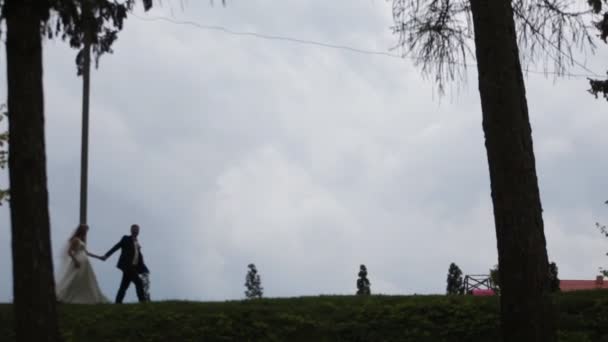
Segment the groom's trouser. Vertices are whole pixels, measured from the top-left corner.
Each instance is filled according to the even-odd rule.
[[[135,267],[123,270],[123,275],[119,289],[115,300],[118,304],[122,303],[126,292],[131,282],[135,284],[137,296],[140,303],[145,301],[145,299],[143,283],[136,270]]]

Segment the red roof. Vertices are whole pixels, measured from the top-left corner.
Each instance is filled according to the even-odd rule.
[[[606,289],[608,289],[608,282],[604,282],[603,280],[560,280],[560,290],[564,292],[582,290]]]
[[[491,289],[476,289],[472,290],[472,295],[475,296],[491,296],[495,295],[495,291]]]

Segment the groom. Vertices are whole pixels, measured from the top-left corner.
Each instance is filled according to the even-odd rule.
[[[142,280],[139,275],[143,273],[147,274],[149,271],[144,262],[139,243],[137,238],[139,234],[139,226],[135,224],[131,226],[131,236],[124,235],[119,242],[102,257],[104,261],[119,249],[122,251],[118,260],[117,266],[123,273],[119,289],[115,300],[117,304],[122,304],[125,293],[131,282],[135,284],[138,301],[143,303],[146,299]]]

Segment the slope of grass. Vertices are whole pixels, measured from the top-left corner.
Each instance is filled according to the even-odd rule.
[[[349,296],[321,296],[280,299],[268,299],[249,301],[211,302],[161,302],[142,304],[108,305],[60,305],[62,332],[67,341],[329,341],[414,341],[418,342],[465,341],[500,341],[498,319],[498,297],[398,296],[373,296],[365,298]],[[563,294],[556,296],[559,313],[560,340],[569,342],[608,341],[608,292],[592,291],[586,292]],[[3,303],[0,307],[0,336],[2,341],[14,341],[12,326],[12,305]]]

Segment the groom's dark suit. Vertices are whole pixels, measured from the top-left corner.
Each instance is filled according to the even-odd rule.
[[[135,285],[138,299],[142,303],[145,299],[143,284],[139,274],[144,273],[150,273],[144,262],[140,247],[136,248],[135,242],[132,236],[124,235],[120,241],[105,254],[105,258],[109,257],[119,249],[122,251],[118,260],[117,267],[123,272],[123,276],[121,282],[116,298],[116,303],[122,303],[127,289],[132,281]],[[136,255],[137,252],[137,261],[134,263]]]

